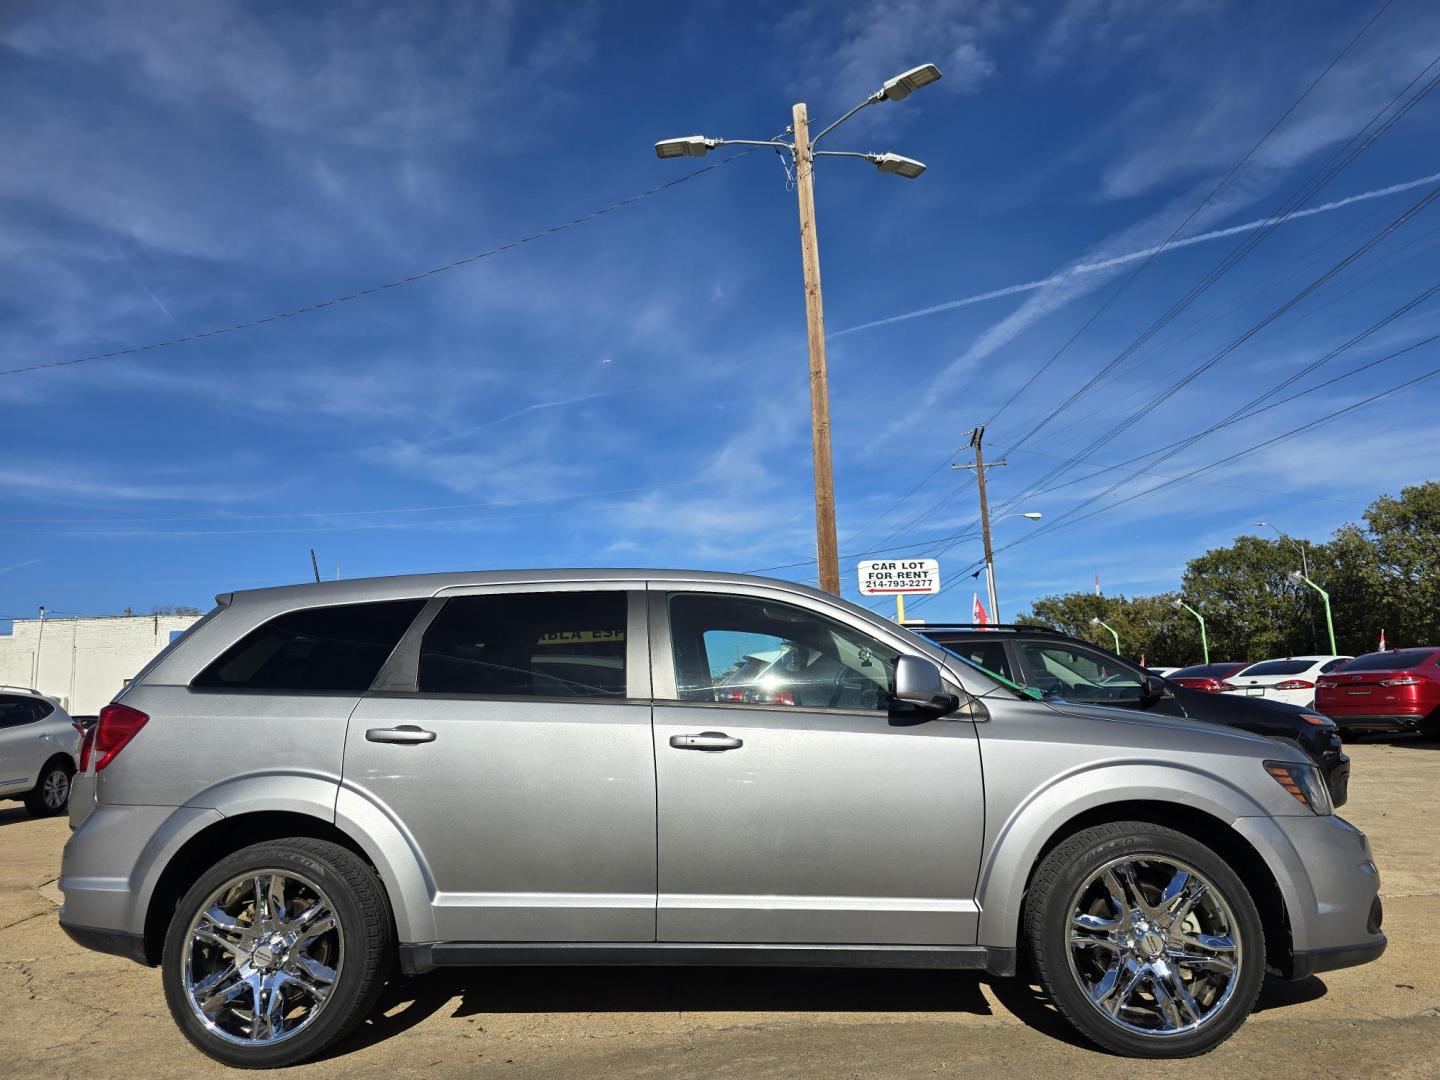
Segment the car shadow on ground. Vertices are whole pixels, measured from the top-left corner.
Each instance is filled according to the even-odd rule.
[[[1440,737],[1431,735],[1412,733],[1385,733],[1366,735],[1351,735],[1345,739],[1347,747],[1359,744],[1385,745],[1408,750],[1440,750]]]
[[[19,803],[0,802],[0,827],[26,821],[35,820],[24,807]]]
[[[391,979],[365,1023],[325,1056],[339,1058],[401,1034],[444,1009],[454,1018],[489,1014],[811,1012],[898,1014],[961,1012],[980,1017],[994,1014],[980,987],[985,983],[1003,1007],[1032,1029],[1073,1046],[1100,1053],[1070,1026],[1039,987],[1022,978],[994,978],[970,972],[823,969],[538,967],[458,969]],[[1312,1001],[1328,992],[1323,980],[1313,977],[1293,983],[1267,979],[1256,1006],[1258,1012]]]

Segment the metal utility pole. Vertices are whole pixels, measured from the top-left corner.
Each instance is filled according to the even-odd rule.
[[[821,588],[838,595],[840,591],[837,539],[835,517],[827,363],[818,243],[816,234],[813,186],[813,163],[806,103],[793,105],[794,156],[806,308],[817,546],[818,577]]]
[[[813,167],[816,156],[842,156],[867,160],[883,173],[914,179],[926,170],[923,163],[892,153],[869,153],[815,150],[815,146],[828,134],[864,107],[886,101],[897,101],[941,78],[941,72],[932,64],[923,64],[891,79],[861,103],[810,138],[807,105],[799,102],[792,107],[792,144],[779,140],[734,140],[694,136],[662,140],[654,145],[659,158],[704,157],[710,150],[727,145],[774,148],[793,157],[799,213],[808,339],[818,576],[822,590],[840,593],[824,323],[813,187]]]
[[[973,449],[975,458],[973,465],[963,465],[959,468],[973,468],[976,474],[979,497],[986,579],[990,616],[994,622],[1000,622],[995,580],[993,551],[991,537],[991,525],[988,506],[986,479],[986,469],[1006,465],[1004,460],[986,464],[983,457],[983,447],[984,425],[972,430],[969,446]]]

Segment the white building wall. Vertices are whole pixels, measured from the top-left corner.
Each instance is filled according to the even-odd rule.
[[[138,615],[94,618],[52,618],[40,619],[14,620],[12,634],[0,636],[0,683],[32,688],[60,700],[64,708],[73,715],[96,715],[135,674],[172,640],[172,634],[189,628],[200,616]]]

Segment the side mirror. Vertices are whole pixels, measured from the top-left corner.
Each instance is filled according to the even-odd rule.
[[[916,655],[902,655],[897,659],[895,671],[895,700],[925,708],[942,708],[953,707],[954,698],[945,690],[940,669],[932,660]]]
[[[1154,702],[1163,697],[1166,690],[1166,683],[1161,677],[1151,674],[1145,677],[1143,692],[1143,701]]]

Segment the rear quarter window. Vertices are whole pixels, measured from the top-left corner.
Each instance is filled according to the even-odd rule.
[[[279,692],[304,691],[362,692],[369,688],[387,658],[425,604],[424,598],[304,609],[278,616],[247,634],[213,661],[190,685],[195,688],[253,690]]]

